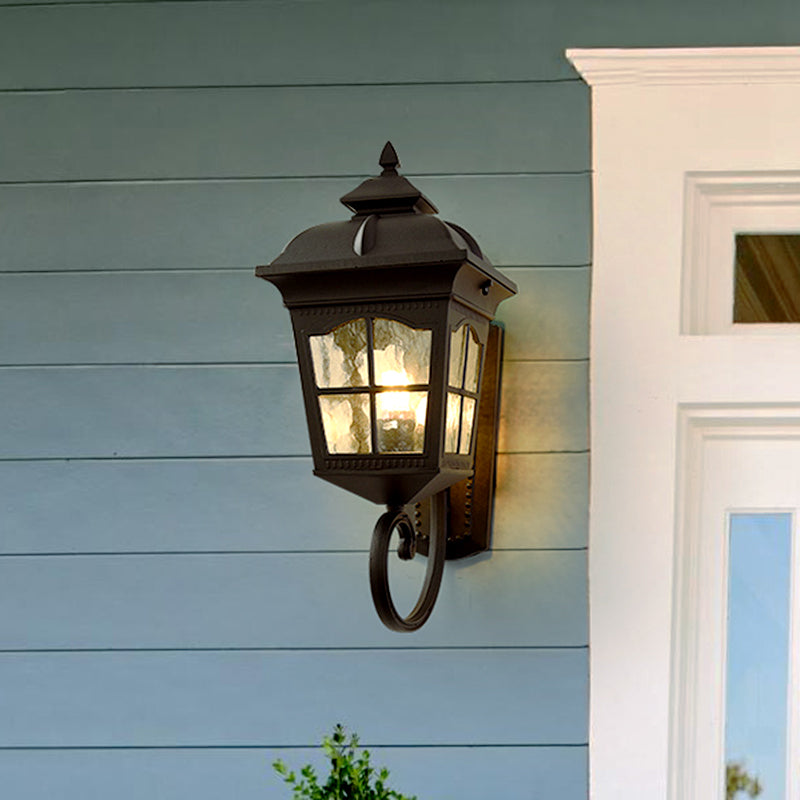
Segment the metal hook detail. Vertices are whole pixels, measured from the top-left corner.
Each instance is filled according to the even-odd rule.
[[[388,564],[389,544],[392,532],[397,529],[401,539],[399,554],[401,558],[408,559],[416,536],[413,523],[402,509],[390,509],[379,517],[374,529],[371,543],[369,564],[370,584],[374,604],[379,617],[386,627],[396,632],[410,632],[418,629],[426,622],[432,611],[438,595],[442,577],[446,552],[446,494],[441,492],[431,499],[431,526],[427,568],[422,589],[416,604],[406,618],[401,617],[392,600],[388,577]]]

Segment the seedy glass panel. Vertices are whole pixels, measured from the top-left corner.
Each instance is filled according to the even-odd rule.
[[[470,453],[474,419],[475,415],[476,401],[474,398],[464,397],[463,402],[463,407],[459,451],[460,454],[468,455]]]
[[[734,513],[730,519],[729,543],[725,731],[725,757],[726,775],[729,785],[741,780],[751,787],[756,779],[762,790],[758,800],[786,800],[786,739],[788,688],[792,517],[787,513]]]
[[[325,395],[318,397],[327,447],[329,453],[371,453],[371,429],[369,411],[369,394],[347,394],[345,395]]]
[[[800,323],[800,234],[736,234],[736,242],[733,320],[736,323]]]
[[[431,329],[415,329],[394,320],[376,318],[373,322],[375,384],[383,386],[400,386],[416,384],[427,384],[429,379],[432,333]]]
[[[468,341],[464,387],[467,391],[474,392],[478,391],[481,351],[481,344],[476,340],[474,331],[470,328],[470,336],[467,337]]]
[[[364,386],[368,383],[367,362],[367,331],[365,319],[356,319],[338,326],[328,333],[323,335],[310,336],[309,341],[316,384],[319,388],[331,388]]]
[[[467,326],[463,325],[451,333],[450,357],[449,368],[449,377],[448,381],[449,385],[458,388],[462,388],[463,372],[465,355]]]
[[[376,409],[378,444],[378,452],[422,452],[424,444],[425,422],[427,407],[427,392],[411,391],[387,391],[376,394]]]
[[[461,396],[451,392],[447,394],[447,405],[445,435],[445,452],[450,453],[458,453],[459,424],[461,412]]]

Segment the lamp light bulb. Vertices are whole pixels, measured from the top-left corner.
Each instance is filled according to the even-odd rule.
[[[382,406],[385,413],[410,412],[410,393],[405,391],[382,392]],[[406,372],[388,370],[380,374],[379,384],[386,386],[409,386],[410,380]]]

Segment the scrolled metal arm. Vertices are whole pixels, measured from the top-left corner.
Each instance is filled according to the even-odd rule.
[[[393,602],[389,585],[387,560],[392,532],[397,528],[401,541],[397,552],[401,559],[408,560],[414,557],[416,550],[416,536],[413,523],[402,509],[390,509],[379,518],[373,531],[369,561],[370,585],[374,604],[379,617],[387,628],[400,632],[409,632],[419,629],[430,616],[437,598],[442,578],[446,551],[446,497],[442,491],[431,500],[431,526],[427,570],[418,601],[407,617],[401,617]]]

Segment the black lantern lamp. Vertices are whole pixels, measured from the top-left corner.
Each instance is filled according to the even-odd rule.
[[[387,508],[374,528],[370,557],[370,577],[373,600],[382,622],[396,631],[417,630],[431,613],[438,591],[445,557],[462,557],[488,548],[493,494],[502,328],[491,322],[499,302],[516,293],[516,286],[490,264],[472,237],[462,227],[436,219],[437,208],[397,170],[399,161],[389,142],[380,156],[381,176],[369,179],[340,199],[354,214],[351,220],[320,225],[299,233],[270,265],[256,267],[256,275],[277,285],[291,314],[316,475]],[[387,572],[388,540],[396,529],[400,538],[399,557],[410,560],[417,551],[428,553],[428,568],[418,603],[407,617],[401,617],[391,600]]]

